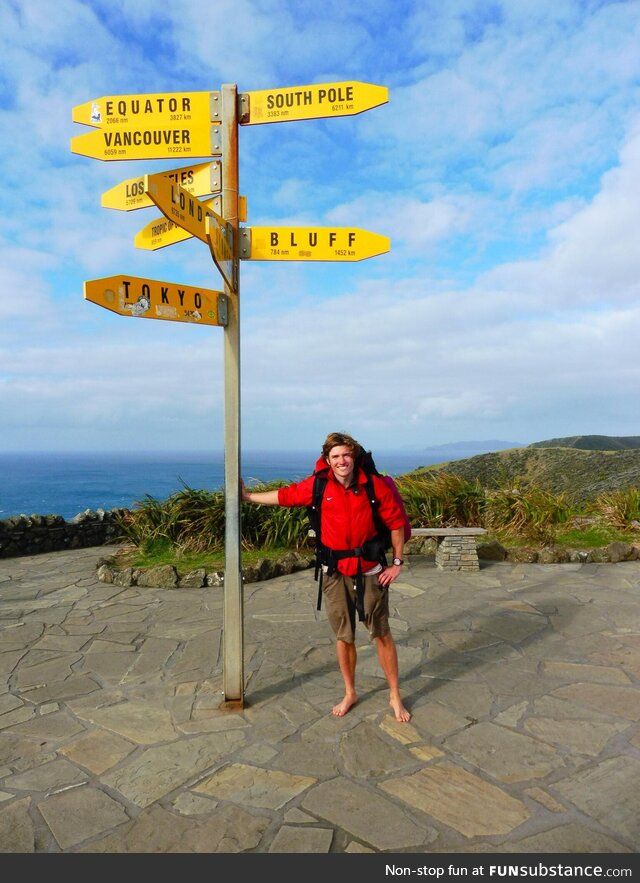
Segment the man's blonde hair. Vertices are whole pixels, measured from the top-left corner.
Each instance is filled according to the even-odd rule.
[[[329,454],[332,448],[338,446],[345,446],[349,448],[354,459],[358,457],[363,451],[362,446],[352,437],[346,433],[338,432],[332,432],[327,437],[322,447],[322,455],[324,459],[328,461]]]

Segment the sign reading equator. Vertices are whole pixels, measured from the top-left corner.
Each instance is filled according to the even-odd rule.
[[[390,248],[390,239],[383,235],[353,227],[248,227],[240,229],[240,257],[249,260],[318,261],[358,261],[388,252]]]
[[[72,122],[100,128],[124,127],[133,125],[144,127],[179,123],[183,124],[195,120],[200,122],[219,121],[219,92],[179,92],[175,93],[155,93],[128,95],[102,96],[72,108]]]
[[[227,299],[224,293],[207,289],[131,276],[121,275],[86,281],[84,285],[84,297],[91,302],[123,316],[179,321],[194,324],[221,326],[227,324]]]
[[[243,125],[354,115],[373,108],[388,102],[388,87],[355,81],[278,88],[245,93],[241,96],[247,105],[239,121]]]

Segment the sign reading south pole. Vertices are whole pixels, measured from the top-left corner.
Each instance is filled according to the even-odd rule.
[[[279,88],[245,93],[241,96],[245,105],[239,123],[246,125],[340,116],[355,115],[388,102],[388,87],[355,81],[333,83]]]
[[[71,138],[71,152],[101,160],[156,159],[160,158],[189,159],[196,157],[218,156],[222,155],[219,107],[219,93],[207,92],[104,96],[73,108],[72,121],[94,127],[94,131]]]
[[[84,295],[85,299],[120,315],[134,317],[178,321],[194,324],[222,326],[227,324],[227,297],[223,293],[207,289],[130,276],[121,275],[86,281],[84,285]]]
[[[352,227],[277,227],[248,227],[240,229],[240,257],[249,260],[320,261],[358,261],[388,252],[390,248],[390,239],[380,234]]]

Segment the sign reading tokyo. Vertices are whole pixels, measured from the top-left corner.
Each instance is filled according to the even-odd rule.
[[[239,120],[241,124],[256,124],[339,116],[354,115],[388,102],[388,89],[382,86],[355,81],[280,88],[245,93],[247,107]]]
[[[322,261],[357,261],[385,253],[390,250],[390,239],[382,235],[357,228],[323,227],[247,227],[240,230],[240,257],[253,260],[299,260]]]
[[[205,325],[227,325],[227,298],[222,292],[124,275],[91,280],[84,283],[84,298],[120,315],[126,316],[179,321]]]

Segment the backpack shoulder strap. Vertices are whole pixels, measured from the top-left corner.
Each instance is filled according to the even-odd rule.
[[[372,474],[367,474],[367,478],[364,486],[372,509],[372,514],[377,533],[383,537],[388,533],[388,529],[384,523],[379,513],[379,501],[375,492],[374,482]]]

